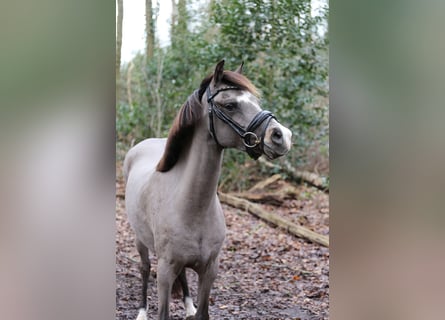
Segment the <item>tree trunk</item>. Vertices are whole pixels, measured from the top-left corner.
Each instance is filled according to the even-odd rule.
[[[184,40],[184,35],[187,34],[188,17],[187,10],[187,0],[176,0],[178,1],[172,0],[172,13],[171,36],[171,43],[173,48],[182,48],[180,47],[185,44],[183,42]]]
[[[154,24],[153,15],[152,0],[146,0],[146,58],[150,60],[153,56],[154,50]]]
[[[116,79],[119,80],[120,78],[120,70],[121,58],[122,36],[123,14],[123,0],[117,0],[118,10],[117,22],[116,47]],[[118,88],[117,87],[117,92],[119,92]]]
[[[175,28],[178,12],[176,1],[177,0],[172,0],[172,4],[171,19],[170,34],[170,38],[172,42],[173,40]]]

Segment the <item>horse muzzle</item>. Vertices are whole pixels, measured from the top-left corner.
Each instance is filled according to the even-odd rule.
[[[268,159],[272,160],[288,153],[291,147],[291,140],[292,134],[290,130],[282,125],[280,123],[273,119],[268,126],[265,133],[264,137],[264,141],[263,152]]]

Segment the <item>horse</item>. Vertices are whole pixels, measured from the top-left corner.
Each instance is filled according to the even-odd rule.
[[[224,59],[215,66],[213,74],[206,77],[181,107],[171,127],[167,138],[149,138],[139,143],[129,150],[124,161],[124,174],[126,183],[125,200],[127,216],[135,235],[136,248],[140,256],[140,269],[142,280],[141,300],[137,320],[147,319],[147,290],[150,267],[149,252],[155,253],[158,259],[157,274],[158,306],[158,320],[169,320],[169,305],[172,288],[182,289],[187,319],[209,320],[209,295],[218,270],[218,256],[225,238],[226,228],[223,212],[217,193],[224,148],[234,148],[247,152],[254,160],[263,155],[272,160],[286,154],[291,146],[291,131],[279,123],[271,112],[260,109],[259,91],[242,73],[243,63],[234,71],[224,70]],[[198,274],[198,295],[196,309],[189,291],[185,268],[190,268]]]

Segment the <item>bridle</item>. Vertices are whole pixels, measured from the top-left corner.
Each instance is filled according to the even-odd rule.
[[[223,112],[223,111],[216,107],[213,100],[220,92],[230,90],[241,90],[240,88],[232,86],[224,87],[220,89],[216,90],[216,92],[212,94],[210,90],[210,84],[206,90],[209,107],[208,114],[209,112],[210,132],[217,145],[223,148],[218,141],[214,128],[213,113],[222,121],[230,126],[241,138],[246,148],[246,152],[255,160],[263,154],[264,140],[266,129],[271,119],[276,119],[274,115],[269,111],[263,110],[256,114],[249,124],[246,129],[242,127]],[[266,121],[266,124],[259,138],[254,131],[257,129]]]

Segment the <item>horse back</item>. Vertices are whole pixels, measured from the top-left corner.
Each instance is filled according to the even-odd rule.
[[[166,138],[151,138],[142,141],[130,149],[126,155],[124,160],[123,169],[125,180],[127,183],[130,172],[133,168],[137,167],[137,170],[144,170],[149,171],[155,168],[157,164],[161,158],[165,148],[166,142]]]

